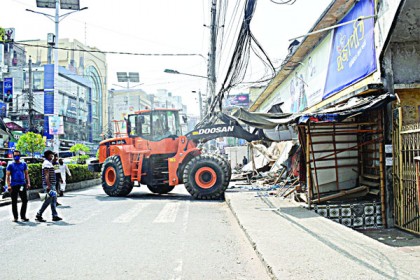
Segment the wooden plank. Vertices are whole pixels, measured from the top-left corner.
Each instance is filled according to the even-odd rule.
[[[378,175],[366,174],[362,174],[361,176],[368,179],[375,180],[379,180],[380,178],[380,176]]]
[[[379,182],[375,182],[364,180],[362,179],[360,182],[361,185],[365,185],[371,187],[379,187],[380,185],[380,183]]]

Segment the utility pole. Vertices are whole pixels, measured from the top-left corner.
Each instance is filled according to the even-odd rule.
[[[212,103],[215,98],[216,84],[216,45],[217,37],[216,14],[216,6],[217,0],[212,0],[211,13],[210,36],[210,47],[208,72],[209,82],[208,80],[210,94],[209,98],[210,100],[210,104]]]
[[[33,127],[33,112],[32,108],[33,100],[33,95],[32,76],[32,60],[30,55],[29,58],[29,91],[28,89],[29,96],[28,101],[28,105],[29,113],[28,111],[29,127],[29,131],[32,131]]]

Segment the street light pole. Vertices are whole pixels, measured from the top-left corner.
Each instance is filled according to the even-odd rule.
[[[199,105],[199,110],[200,118],[200,122],[203,118],[203,113],[202,94],[200,89],[198,92],[194,91],[191,92],[195,93],[198,93]]]
[[[60,18],[63,19],[69,15],[76,12],[82,11],[87,9],[87,7],[80,9],[78,1],[76,10],[73,7],[69,8],[73,10],[73,11],[66,13],[60,16],[59,14],[60,4],[60,0],[55,0],[55,16],[40,12],[31,10],[26,8],[26,11],[38,14],[44,15],[55,23],[55,31],[54,54],[54,104],[53,117],[58,117],[59,106],[58,102],[59,100],[58,79],[59,75],[58,70],[58,66],[59,61],[58,56],[59,26]],[[54,152],[59,152],[59,139],[58,134],[53,134],[53,148]],[[37,7],[46,8],[54,8],[50,5],[54,2],[51,0],[44,4],[49,4],[45,6],[39,6],[37,0]]]
[[[58,56],[58,52],[59,30],[59,0],[56,0],[55,7],[55,32],[54,65],[54,117],[58,117],[58,104],[59,98],[58,93],[59,95],[58,84],[58,79],[59,75],[58,70],[58,62],[59,64]],[[58,134],[54,134],[53,137],[54,137],[53,142],[53,148],[54,152],[58,154],[59,152],[59,138]]]

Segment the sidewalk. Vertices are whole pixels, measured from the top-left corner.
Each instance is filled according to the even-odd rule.
[[[93,180],[88,180],[75,183],[70,183],[66,185],[66,191],[70,191],[87,188],[98,185],[101,183],[100,179],[91,179]],[[38,193],[43,189],[34,189],[32,190],[28,190],[27,195],[28,193],[28,199],[31,200],[38,199],[39,197]],[[0,207],[3,206],[11,204],[11,197],[3,199],[1,194],[0,196]],[[20,201],[20,197],[18,199],[19,203]]]
[[[228,191],[225,196],[228,204],[258,255],[273,279],[420,279],[420,271],[418,267],[420,260],[420,246],[390,247],[349,228],[322,217],[313,212],[301,207],[292,201],[271,196],[267,196],[267,192],[247,191],[234,189]]]

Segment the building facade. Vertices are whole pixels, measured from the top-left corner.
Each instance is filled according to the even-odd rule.
[[[58,55],[59,59],[59,65],[67,70],[62,70],[68,78],[75,77],[74,79],[82,78],[89,81],[90,87],[92,114],[92,141],[97,142],[101,140],[101,134],[107,129],[107,123],[102,120],[108,120],[107,99],[107,68],[106,55],[96,48],[87,46],[76,40],[60,39]],[[31,55],[33,60],[34,66],[40,66],[51,63],[52,49],[48,47],[47,41],[41,40],[20,42],[25,45],[27,55]]]
[[[299,179],[307,194],[307,203],[318,209],[326,202],[329,206],[321,210],[327,215],[332,202],[327,199],[329,195],[339,196],[350,191],[360,192],[353,196],[365,201],[362,209],[374,209],[371,216],[355,217],[350,210],[349,217],[327,216],[349,226],[397,226],[413,232],[420,232],[420,224],[418,198],[420,188],[415,183],[415,157],[420,155],[419,90],[420,35],[419,30],[420,4],[417,0],[398,1],[390,0],[368,0],[354,1],[336,0],[331,3],[309,32],[294,44],[278,73],[252,105],[250,111],[267,112],[278,103],[284,113],[294,113],[293,125],[299,133],[299,140],[302,150]],[[345,213],[338,207],[334,213]]]

